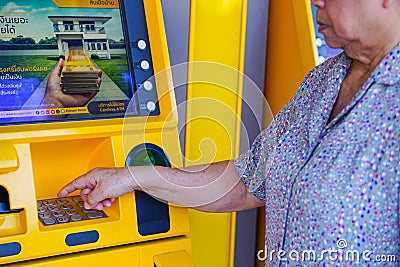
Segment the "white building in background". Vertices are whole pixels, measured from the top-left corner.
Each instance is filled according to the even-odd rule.
[[[110,50],[106,32],[105,29],[104,24],[109,21],[113,17],[89,16],[47,16],[53,23],[53,28],[58,45],[59,54],[64,55],[68,54],[69,47],[81,47],[90,56],[94,54],[98,55],[100,59],[111,59]]]

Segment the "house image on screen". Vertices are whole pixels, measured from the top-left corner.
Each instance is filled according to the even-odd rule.
[[[110,59],[110,49],[104,24],[109,21],[113,17],[93,16],[47,16],[53,23],[53,28],[58,45],[59,55],[67,55],[70,48],[80,48],[90,56],[96,55],[101,59]]]

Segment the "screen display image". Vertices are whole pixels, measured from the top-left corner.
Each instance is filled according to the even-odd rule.
[[[127,111],[132,116],[139,116],[143,114],[142,109],[149,115],[156,115],[158,111],[156,105],[150,110],[139,103],[137,89],[148,80],[142,77],[140,81],[135,80],[136,72],[147,72],[146,77],[152,77],[151,61],[146,61],[146,68],[136,68],[129,58],[131,51],[127,53],[123,22],[119,8],[93,8],[59,7],[51,0],[32,1],[24,0],[5,1],[0,8],[0,124],[14,124],[53,121],[78,120],[123,117]],[[140,41],[146,45],[146,35]],[[142,27],[147,28],[144,20]]]

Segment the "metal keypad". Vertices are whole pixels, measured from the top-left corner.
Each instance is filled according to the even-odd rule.
[[[72,197],[50,199],[42,200],[37,201],[38,211],[38,217],[42,224],[46,226],[51,225],[72,222],[76,222],[85,220],[89,220],[108,217],[104,211],[94,210],[88,210],[84,208],[84,204],[82,200],[79,196],[70,196]]]

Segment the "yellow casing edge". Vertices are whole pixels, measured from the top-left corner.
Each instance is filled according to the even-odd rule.
[[[247,0],[228,1],[218,0],[192,0],[191,6],[188,80],[185,149],[185,166],[188,166],[233,159],[239,155],[240,134],[240,121],[242,105],[242,89],[244,64]],[[193,262],[195,267],[208,266],[234,266],[234,256],[236,221],[236,213],[208,214],[189,209],[190,226],[191,230],[189,235],[192,240],[193,248]]]
[[[11,209],[24,209],[20,213],[9,215],[0,215],[0,245],[15,242],[21,245],[20,254],[0,258],[0,264],[4,264],[45,257],[92,250],[107,247],[184,235],[189,231],[187,209],[170,206],[171,226],[169,232],[146,236],[141,236],[137,229],[134,194],[130,193],[119,198],[112,207],[105,210],[110,217],[93,221],[86,221],[63,224],[44,226],[39,222],[37,212],[37,200],[56,197],[58,190],[74,178],[96,167],[124,167],[126,154],[137,145],[145,143],[152,143],[164,149],[174,167],[183,166],[177,130],[177,115],[171,75],[160,2],[156,0],[144,0],[145,10],[148,23],[148,29],[155,73],[160,73],[156,79],[161,114],[157,116],[100,120],[0,126],[0,148],[16,152],[18,165],[13,163],[11,168],[4,168],[0,173],[0,185],[8,189]],[[68,234],[96,230],[99,234],[98,242],[75,246],[66,245],[65,239]],[[15,156],[9,153],[11,159],[15,161]]]

